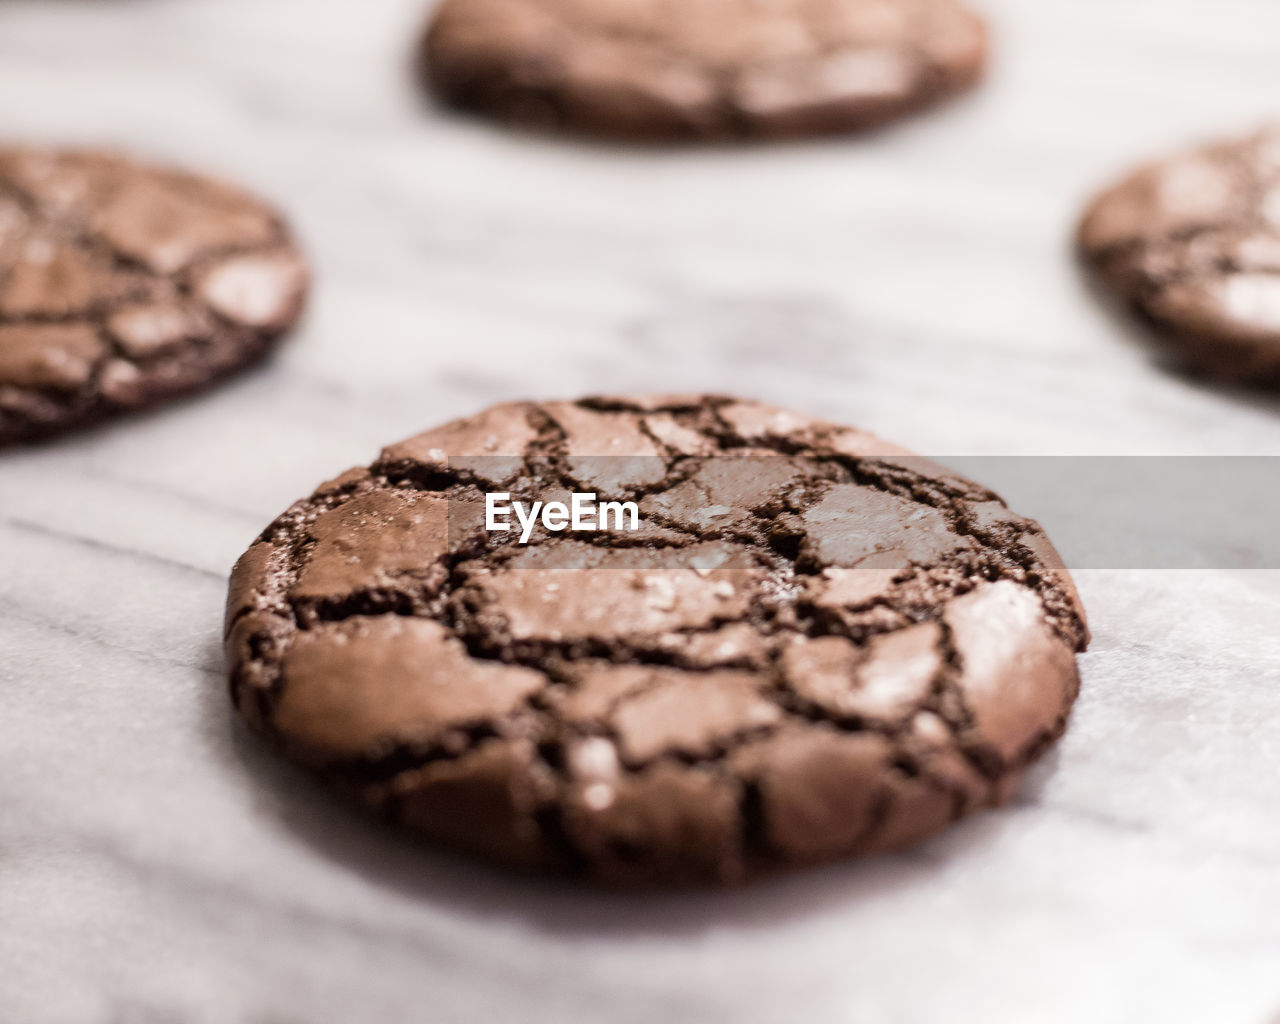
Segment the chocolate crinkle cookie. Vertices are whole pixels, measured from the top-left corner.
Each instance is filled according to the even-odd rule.
[[[389,447],[371,466],[344,473],[283,513],[242,557],[232,574],[226,632],[233,701],[250,724],[343,793],[406,828],[508,864],[573,872],[611,883],[734,882],[768,869],[907,846],[1012,793],[1024,769],[1061,733],[1079,686],[1074,654],[1088,642],[1084,613],[1062,562],[1037,524],[1011,512],[994,493],[859,431],[731,397],[679,396],[504,404]],[[550,516],[505,530],[494,511],[576,496],[634,504],[636,515],[559,530]]]
[[[1095,199],[1079,229],[1079,248],[1101,282],[1156,325],[1171,348],[1193,369],[1235,381],[1280,386],[1280,128],[1272,128],[1250,137],[1193,150],[1142,168]]]
[[[299,317],[307,284],[306,270],[278,215],[261,203],[230,187],[188,174],[146,166],[103,152],[0,148],[0,444],[33,439],[195,390],[259,358]]]
[[[450,104],[489,113],[511,123],[627,139],[673,139],[807,135],[862,129],[901,117],[975,84],[987,59],[984,22],[954,0],[468,0],[445,0],[431,23],[423,47],[423,72],[431,87]]]

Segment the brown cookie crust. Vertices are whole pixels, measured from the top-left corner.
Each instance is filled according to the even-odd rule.
[[[667,139],[798,136],[864,129],[898,118],[975,84],[987,60],[984,22],[954,0],[612,0],[444,0],[428,29],[423,48],[423,75],[438,95],[455,106],[482,111],[516,124],[630,139]]]
[[[674,396],[501,405],[385,449],[374,465],[345,473],[281,515],[243,556],[231,577],[226,634],[233,700],[244,717],[294,758],[377,813],[412,829],[505,863],[573,871],[610,883],[732,882],[771,868],[903,846],[1011,793],[1024,768],[1060,733],[1079,686],[1073,653],[1087,644],[1086,621],[1070,578],[1038,525],[1009,511],[993,493],[861,432],[730,397]],[[639,500],[645,526],[635,534],[542,534],[521,547],[512,537],[466,526],[484,491],[543,495],[559,487]]]
[[[256,200],[224,184],[176,171],[145,166],[108,153],[0,148],[0,445],[35,439],[106,416],[140,408],[201,387],[258,359],[299,318],[307,285],[307,271],[278,214]]]
[[[1216,143],[1145,166],[1098,197],[1088,209],[1079,228],[1078,243],[1083,256],[1103,284],[1161,329],[1164,338],[1193,369],[1238,381],[1280,386],[1280,128],[1271,128],[1245,139]]]

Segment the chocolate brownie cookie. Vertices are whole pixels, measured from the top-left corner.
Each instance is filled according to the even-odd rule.
[[[982,21],[954,0],[568,0],[444,0],[429,28],[423,48],[423,74],[438,94],[453,105],[485,111],[510,122],[632,139],[807,135],[867,128],[902,116],[975,84],[985,64],[986,34]]]
[[[863,433],[750,402],[718,397],[657,397],[501,405],[387,448],[374,463],[327,482],[272,523],[235,566],[225,636],[235,705],[291,757],[374,811],[413,830],[509,864],[569,870],[611,883],[739,880],[765,869],[905,846],[1012,792],[1023,770],[1062,730],[1079,686],[1074,654],[1088,642],[1085,617],[1069,576],[1041,529],[984,489]],[[490,502],[545,499],[574,493],[634,502],[638,514],[627,529],[494,530]]]
[[[306,270],[278,215],[261,203],[225,185],[175,171],[144,166],[113,155],[87,151],[0,149],[0,444],[33,439],[109,415],[147,406],[178,393],[194,390],[255,360],[299,317],[307,281]]]
[[[1247,138],[1204,147],[1144,167],[1097,198],[1079,228],[1079,248],[1102,282],[1160,328],[1172,347],[1196,369],[1235,380],[1280,385],[1280,127]]]

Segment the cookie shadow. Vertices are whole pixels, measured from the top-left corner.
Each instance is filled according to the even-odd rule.
[[[246,772],[259,797],[256,813],[273,818],[291,836],[325,859],[411,901],[428,903],[470,916],[517,921],[542,933],[584,937],[620,935],[662,937],[694,936],[728,927],[750,930],[774,928],[791,920],[831,913],[862,902],[888,900],[971,857],[980,858],[1002,827],[1000,811],[983,813],[955,825],[940,836],[908,851],[783,873],[730,889],[615,890],[562,878],[514,873],[430,844],[398,830],[333,796],[315,779],[287,761],[236,717],[222,692],[206,702],[212,733],[219,734],[232,760]],[[1053,763],[1048,759],[1037,769],[1036,778],[1046,779]],[[220,664],[220,654],[214,652],[209,663]]]
[[[1101,309],[1113,331],[1130,347],[1144,356],[1146,362],[1152,369],[1171,377],[1200,394],[1222,398],[1280,416],[1280,392],[1273,386],[1260,383],[1256,385],[1215,375],[1211,372],[1198,367],[1165,339],[1166,332],[1106,288],[1077,252],[1072,250],[1071,257],[1078,285],[1095,307]]]
[[[614,156],[675,164],[711,156],[738,159],[802,153],[841,152],[855,160],[860,152],[874,152],[878,140],[926,127],[931,120],[945,117],[951,107],[965,103],[963,97],[944,101],[934,109],[921,110],[906,116],[843,131],[834,129],[807,134],[768,136],[697,136],[669,138],[663,136],[628,138],[622,135],[596,134],[553,126],[514,124],[476,110],[455,107],[431,95],[419,85],[418,109],[440,125],[494,135],[515,147],[525,147],[529,153],[575,153],[590,157]]]

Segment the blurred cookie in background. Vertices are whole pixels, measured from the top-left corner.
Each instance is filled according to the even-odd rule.
[[[1099,196],[1085,214],[1078,233],[1079,249],[1101,283],[1155,325],[1164,341],[1193,370],[1239,382],[1280,386],[1280,128],[1273,127],[1249,137],[1197,148],[1145,166]]]
[[[0,149],[0,445],[36,439],[200,388],[260,358],[301,316],[309,274],[281,218],[269,207],[232,187],[187,173],[140,164],[113,154],[86,150]]]
[[[423,45],[423,74],[436,93],[453,106],[481,111],[515,125],[638,140],[799,136],[865,129],[904,116],[973,85],[983,73],[987,43],[984,22],[954,0],[478,0],[445,0],[431,23]]]

